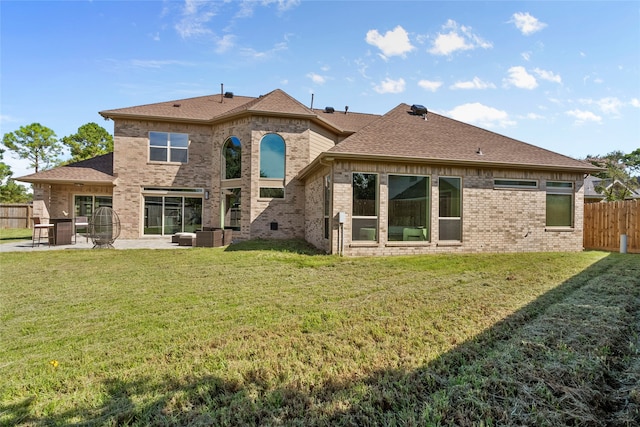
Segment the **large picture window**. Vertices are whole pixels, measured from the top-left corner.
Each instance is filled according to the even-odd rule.
[[[551,227],[573,227],[573,209],[574,205],[573,198],[573,182],[549,181],[546,184],[546,226]]]
[[[461,178],[457,177],[440,177],[438,186],[439,192],[439,240],[447,240],[462,241],[462,236],[461,212],[462,210]]]
[[[429,178],[425,176],[413,176],[389,175],[388,192],[389,197],[388,206],[388,241],[425,241],[430,239],[429,230]]]
[[[180,232],[194,232],[202,229],[202,195],[195,195],[180,194],[181,191],[155,189],[144,195],[144,235],[171,235]],[[199,193],[202,191],[196,190],[182,190],[186,193]]]
[[[354,173],[352,184],[353,188],[352,211],[352,241],[377,241],[378,237],[378,174]]]
[[[166,162],[187,163],[188,159],[188,151],[189,139],[188,134],[180,133],[154,132],[149,132],[149,157],[150,161]]]
[[[241,178],[241,146],[240,141],[237,137],[233,136],[227,139],[223,147],[223,157],[224,179],[234,179]]]

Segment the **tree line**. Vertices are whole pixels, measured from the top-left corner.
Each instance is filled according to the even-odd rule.
[[[26,187],[15,182],[10,166],[3,162],[6,149],[16,154],[19,158],[28,160],[30,167],[34,169],[35,173],[55,167],[84,160],[113,151],[113,137],[107,130],[95,123],[91,122],[80,126],[76,133],[59,139],[53,130],[38,123],[22,126],[15,131],[4,134],[2,142],[5,148],[0,148],[0,203],[25,203],[31,201],[32,196]],[[71,157],[62,161],[61,156],[65,148],[69,150]]]

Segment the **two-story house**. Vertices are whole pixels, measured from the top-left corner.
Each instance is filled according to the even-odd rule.
[[[58,216],[62,210],[88,216],[98,206],[111,205],[118,214],[122,225],[121,238],[161,236],[208,227],[233,228],[235,239],[276,238],[302,238],[329,253],[352,255],[409,254],[452,252],[581,251],[585,174],[599,170],[590,164],[427,111],[422,105],[401,104],[383,115],[365,114],[331,108],[311,109],[279,89],[255,98],[228,93],[103,111],[99,114],[114,121],[114,153],[20,178],[34,184],[34,199],[42,202],[42,216]]]

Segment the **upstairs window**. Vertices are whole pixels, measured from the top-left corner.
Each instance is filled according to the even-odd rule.
[[[188,153],[189,139],[188,134],[178,133],[156,132],[149,132],[149,161],[183,163],[187,163],[188,159]]]
[[[233,136],[228,138],[223,146],[223,157],[224,179],[234,179],[241,178],[241,146],[240,141],[237,137]]]
[[[285,198],[284,188],[285,166],[285,142],[283,138],[276,134],[267,134],[262,139],[260,145],[260,191],[259,189],[260,198]]]
[[[277,179],[284,179],[285,171],[285,143],[282,137],[276,134],[267,134],[262,138],[260,146],[260,178]]]

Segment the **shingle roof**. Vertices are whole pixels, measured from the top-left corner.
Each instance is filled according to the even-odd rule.
[[[191,98],[110,110],[100,111],[101,115],[106,118],[140,118],[164,120],[191,121],[211,123],[222,120],[226,120],[234,116],[246,114],[273,114],[308,118],[329,126],[333,127],[336,132],[350,134],[360,129],[379,116],[373,114],[351,113],[346,114],[337,112],[333,114],[326,113],[322,110],[308,108],[282,90],[278,89],[258,97],[235,96],[226,99],[222,94]]]
[[[331,123],[338,128],[346,132],[353,133],[358,131],[381,116],[376,114],[357,113],[353,112],[335,111],[332,113],[325,112],[324,109],[313,109],[314,113],[321,119]]]
[[[201,121],[208,121],[215,117],[222,115],[240,107],[256,99],[255,97],[234,96],[231,98],[225,98],[220,94],[191,98],[143,105],[131,107],[107,110],[101,111],[99,114],[106,118],[129,117],[161,118],[166,119]]]
[[[590,164],[474,126],[432,113],[428,113],[425,120],[422,115],[413,115],[408,104],[400,104],[395,108],[330,149],[326,155],[346,155],[392,157],[401,157],[418,160],[453,163],[499,165],[536,167],[588,171],[600,170]]]
[[[44,171],[16,178],[19,181],[33,183],[43,182],[52,183],[73,183],[96,184],[113,184],[115,179],[113,175],[113,152],[86,160],[74,163]]]

